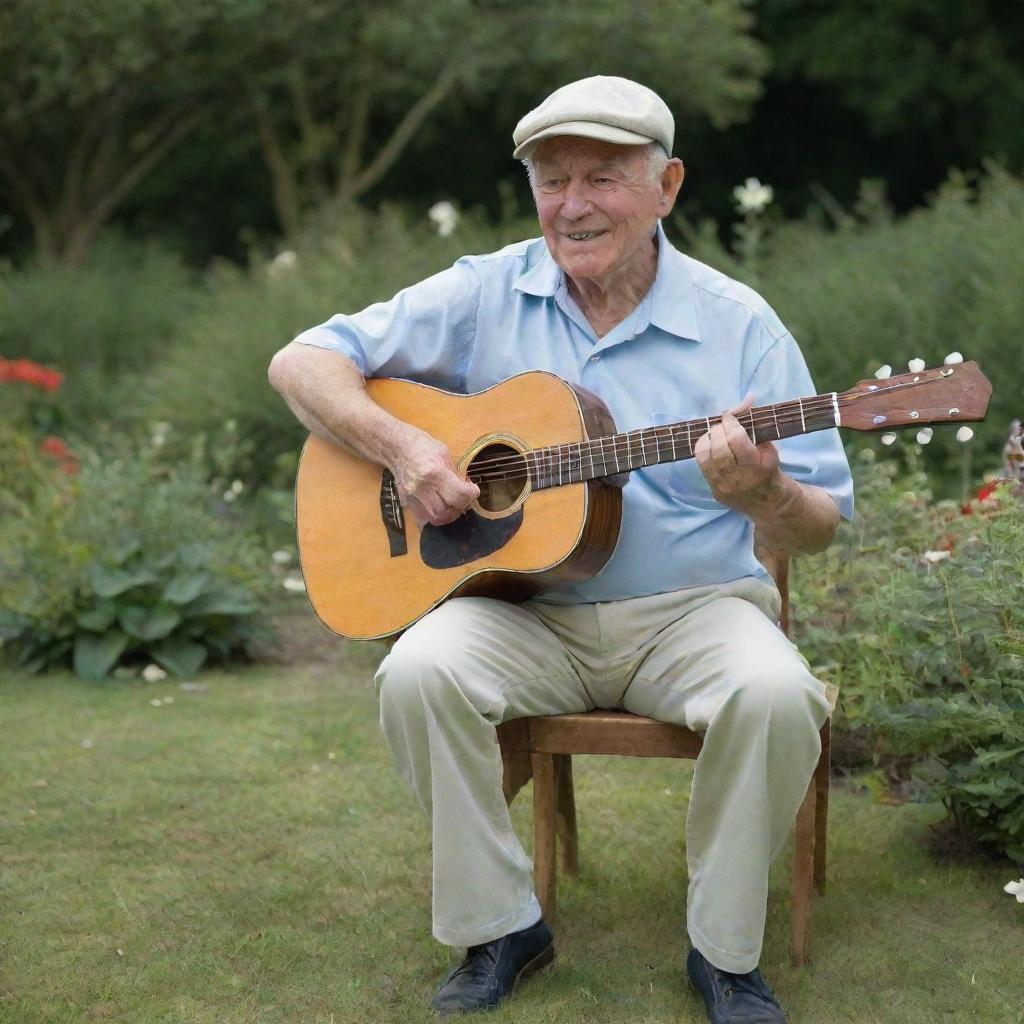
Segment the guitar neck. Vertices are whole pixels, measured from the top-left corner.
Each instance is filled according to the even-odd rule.
[[[526,453],[533,490],[576,483],[628,472],[648,466],[693,458],[698,439],[721,421],[721,417],[712,416],[634,430],[580,442],[535,449]],[[737,419],[754,443],[785,438],[832,428],[839,425],[838,401],[835,393],[753,408]]]

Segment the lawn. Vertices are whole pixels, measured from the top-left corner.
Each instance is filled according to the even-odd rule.
[[[4,750],[0,788],[0,1022],[95,1022],[202,1024],[431,1021],[426,1002],[460,954],[430,936],[430,850],[427,823],[394,770],[378,733],[370,647],[330,662],[202,675],[201,689],[129,680],[95,686],[64,675],[0,678]],[[788,962],[788,856],[774,870],[763,968],[794,1023],[1024,1022],[1024,909],[1001,890],[1015,874],[1010,866],[936,864],[923,849],[928,824],[941,816],[935,806],[882,806],[845,786],[833,792],[828,896],[814,905],[813,963],[797,971]],[[683,978],[683,816],[691,769],[682,761],[603,758],[576,759],[582,875],[560,885],[556,969],[525,985],[490,1021],[697,1024],[706,1018]],[[512,809],[519,834],[530,839],[530,787]]]

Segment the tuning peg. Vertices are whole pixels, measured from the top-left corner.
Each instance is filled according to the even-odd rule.
[[[964,359],[961,353],[957,351],[953,351],[946,356],[944,360],[944,365],[950,365],[963,363]]]
[[[924,360],[919,358],[915,358],[908,361],[908,370],[913,373],[918,373],[924,370],[926,365]]]
[[[886,363],[876,371],[874,375],[876,379],[886,379],[890,377],[892,373],[892,367]]]
[[[880,440],[883,445],[888,446],[892,445],[897,439],[897,433],[889,432],[881,435]]]
[[[963,426],[957,430],[955,437],[959,442],[964,443],[971,440],[974,436],[974,432],[972,428],[968,426]]]
[[[929,443],[933,435],[933,430],[929,427],[924,427],[916,435],[917,442],[922,445]]]

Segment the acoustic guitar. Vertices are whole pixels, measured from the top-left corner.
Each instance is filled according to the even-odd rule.
[[[630,471],[656,464],[693,458],[696,441],[721,419],[717,415],[620,433],[600,398],[547,372],[531,370],[473,395],[460,395],[399,379],[367,380],[369,397],[399,419],[421,428],[447,445],[460,472],[480,487],[480,498],[456,521],[446,526],[418,525],[404,514],[391,471],[313,435],[302,450],[296,481],[297,535],[307,594],[317,615],[332,630],[350,639],[379,639],[401,632],[440,603],[454,596],[485,595],[517,601],[559,584],[595,576],[611,555],[617,541],[621,512],[621,485]],[[974,422],[985,418],[992,387],[973,361],[859,383],[851,389],[751,409],[739,420],[754,443],[839,427],[875,431],[950,422]]]

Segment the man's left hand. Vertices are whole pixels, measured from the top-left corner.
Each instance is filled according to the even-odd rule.
[[[780,483],[781,473],[777,448],[769,441],[762,441],[755,445],[736,418],[750,410],[754,397],[749,393],[741,403],[722,414],[721,422],[712,426],[710,431],[699,438],[694,449],[696,460],[716,500],[740,511],[745,511],[763,502]]]

